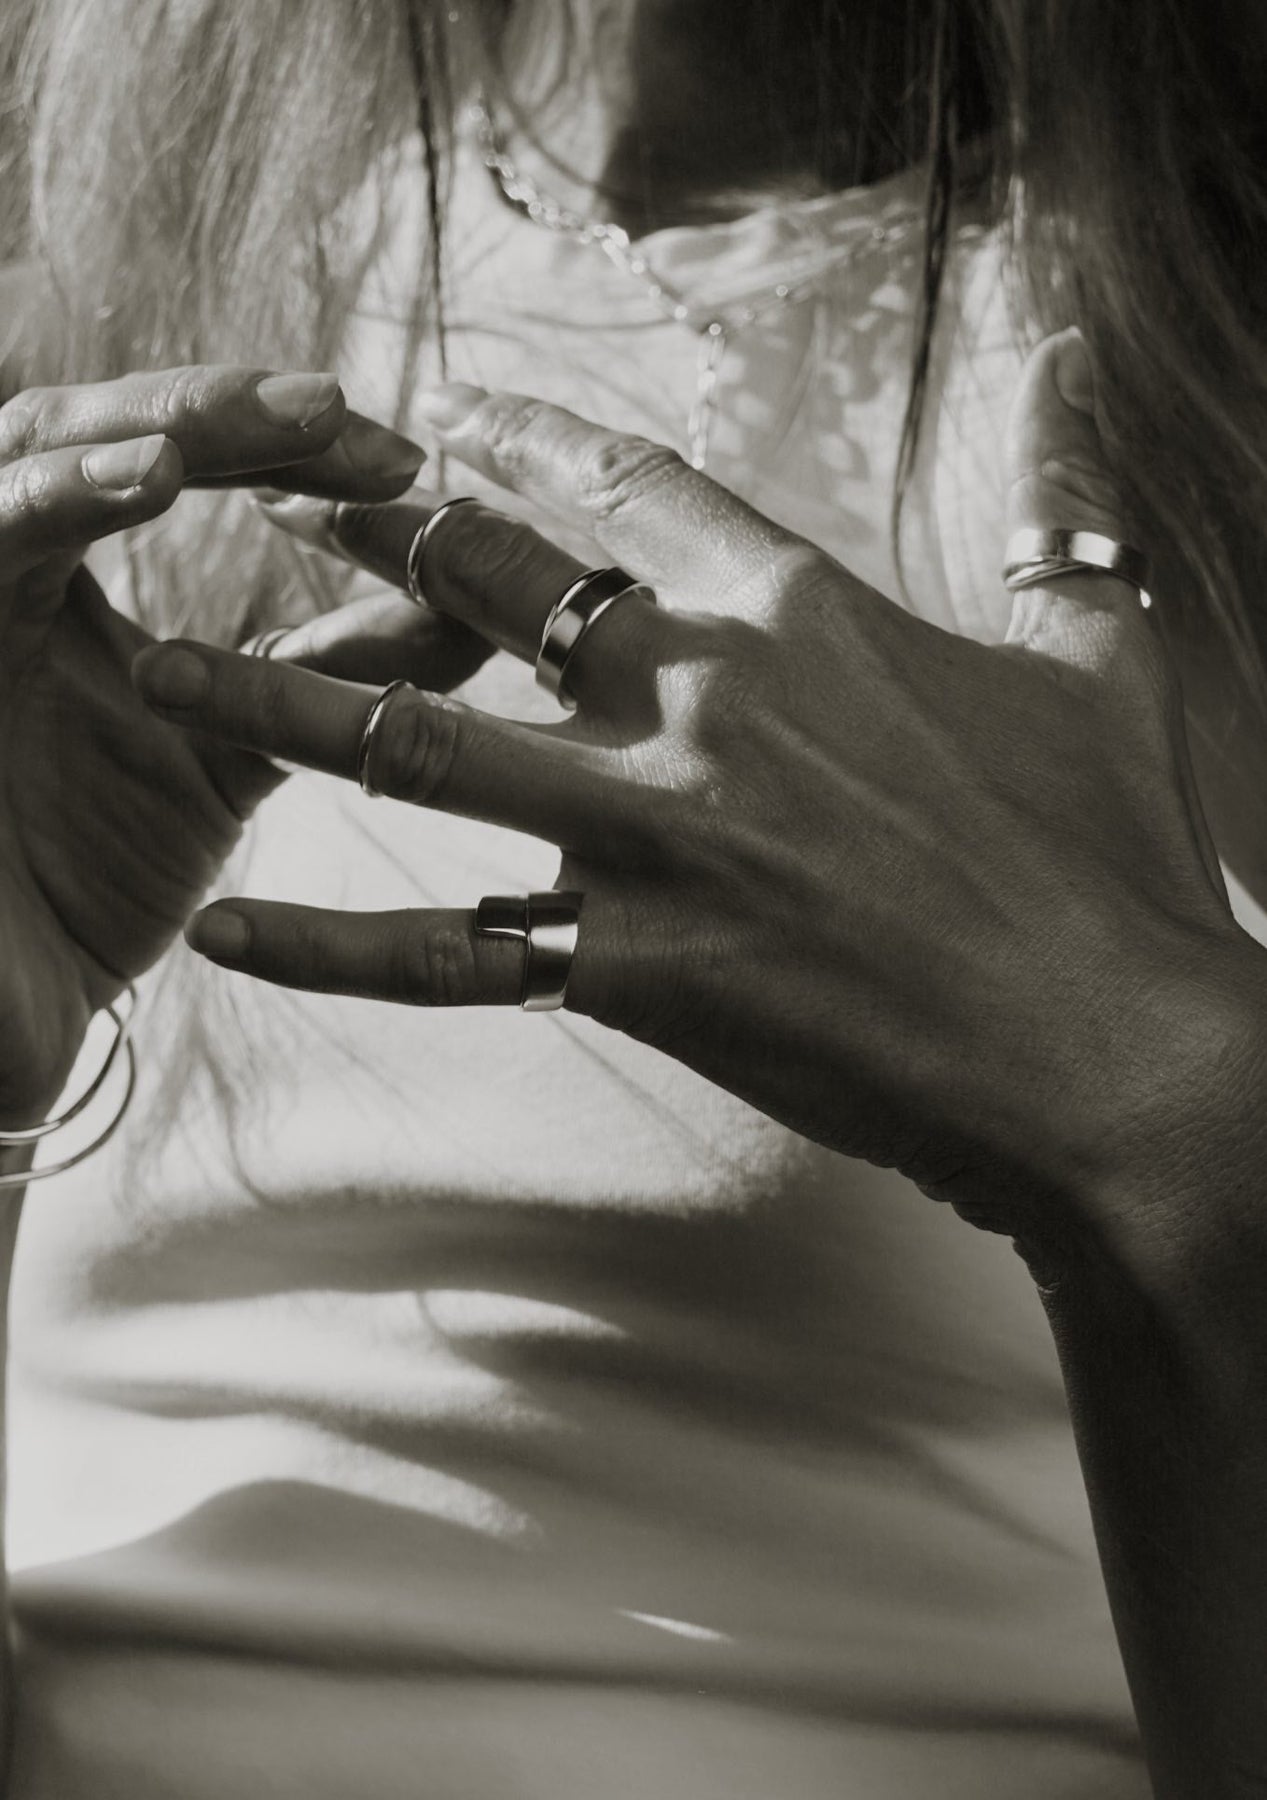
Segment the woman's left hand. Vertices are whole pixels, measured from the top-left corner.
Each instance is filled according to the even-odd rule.
[[[1258,1070],[1263,953],[1234,925],[1189,771],[1181,694],[1155,625],[1124,581],[1083,575],[1017,594],[1007,644],[988,648],[919,621],[662,449],[524,398],[453,387],[436,393],[429,415],[444,452],[595,537],[607,555],[656,588],[661,606],[626,597],[594,624],[568,670],[578,712],[552,726],[503,721],[432,693],[401,690],[375,733],[372,779],[389,796],[514,827],[562,848],[561,887],[585,893],[567,1005],[669,1053],[792,1127],[845,1153],[896,1167],[979,1222],[1041,1246],[1052,1223],[1094,1205],[1099,1222],[1133,1240],[1141,1218],[1114,1214],[1115,1196],[1179,1156],[1196,1108],[1235,1105]],[[196,916],[188,941],[217,962],[281,984],[429,1005],[515,1004],[521,992],[523,946],[474,933],[472,913],[424,910],[356,915],[234,898]],[[168,718],[258,751],[353,779],[373,688],[189,644],[146,650],[135,666],[141,693]],[[1104,465],[1081,340],[1066,333],[1030,358],[1013,418],[1011,524],[1125,534],[1120,498]],[[551,605],[583,566],[527,527],[472,504],[449,513],[427,548],[427,592],[435,607],[532,661]],[[397,583],[424,511],[408,500],[372,509],[294,500],[281,510],[301,532],[334,531],[344,552]]]

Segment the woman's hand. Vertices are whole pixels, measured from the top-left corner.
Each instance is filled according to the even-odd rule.
[[[184,922],[237,836],[241,819],[278,777],[261,759],[170,728],[138,701],[129,673],[132,658],[149,637],[111,608],[80,559],[93,540],[154,518],[172,505],[184,485],[282,479],[311,493],[381,499],[402,492],[416,473],[423,452],[347,410],[333,376],[203,367],[142,374],[90,386],[24,391],[0,408],[0,1022],[0,1126],[27,1123],[44,1114],[66,1078],[90,1016],[157,957]]]
[[[516,397],[448,388],[428,412],[444,451],[598,540],[606,554],[658,589],[660,609],[632,597],[613,607],[585,638],[568,673],[580,710],[557,726],[505,722],[422,692],[397,695],[374,739],[373,783],[389,795],[530,831],[564,850],[560,885],[586,895],[567,1004],[666,1051],[800,1131],[847,1153],[897,1167],[980,1222],[1041,1247],[1046,1225],[1095,1199],[1102,1223],[1130,1235],[1141,1221],[1112,1215],[1121,1172],[1165,1168],[1192,1111],[1255,1069],[1261,954],[1234,925],[1189,773],[1180,694],[1154,623],[1124,582],[1085,575],[1017,595],[1007,645],[987,648],[916,620],[659,448]],[[474,933],[468,912],[342,915],[241,899],[218,903],[192,922],[190,943],[218,961],[276,982],[427,1004],[515,1003],[521,987],[521,947]],[[136,677],[150,704],[196,731],[352,778],[372,691],[187,645],[145,654]],[[1093,423],[1085,358],[1077,334],[1047,341],[1028,363],[1012,429],[1012,524],[1127,532]],[[486,509],[466,505],[445,517],[427,549],[426,582],[435,606],[531,660],[550,607],[581,566],[539,535]],[[398,581],[421,513],[412,505],[324,510],[292,501],[281,516],[335,531],[345,552]]]

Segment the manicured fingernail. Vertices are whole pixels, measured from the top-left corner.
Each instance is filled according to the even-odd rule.
[[[385,480],[403,482],[415,478],[426,459],[426,451],[406,437],[386,427],[361,418],[350,418],[336,442],[336,448],[342,451],[350,465],[359,472],[380,476]]]
[[[256,385],[256,396],[264,412],[273,422],[292,427],[305,427],[325,413],[335,399],[339,386],[338,375],[331,373],[288,373],[265,377]]]
[[[486,396],[486,391],[476,386],[462,383],[449,383],[424,391],[415,400],[416,409],[426,423],[441,431],[456,428]]]
[[[81,465],[85,476],[96,487],[124,492],[140,484],[154,466],[166,441],[162,433],[94,448],[84,454]]]
[[[249,947],[251,934],[248,918],[223,905],[218,905],[195,915],[185,927],[185,940],[192,949],[212,959],[235,961],[244,957]]]
[[[1065,402],[1074,410],[1094,415],[1094,387],[1091,366],[1081,334],[1074,330],[1066,334],[1057,351],[1055,361],[1055,379],[1057,388]]]
[[[138,655],[134,665],[141,690],[147,699],[162,707],[177,708],[193,705],[205,696],[210,687],[210,673],[204,661],[192,651],[175,646],[162,646],[147,649]]]

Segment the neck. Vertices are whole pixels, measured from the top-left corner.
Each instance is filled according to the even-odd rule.
[[[565,206],[620,223],[635,236],[664,226],[733,217],[774,196],[807,195],[880,180],[908,164],[901,93],[903,70],[881,20],[902,9],[857,5],[855,55],[840,26],[827,33],[819,25],[822,8],[796,0],[773,6],[758,0],[571,0],[567,34],[547,28],[558,17],[557,0],[529,0],[515,8],[498,48],[499,75],[490,98],[517,156]]]

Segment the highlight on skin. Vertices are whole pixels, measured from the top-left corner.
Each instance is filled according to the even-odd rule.
[[[1106,9],[1096,0],[814,0],[729,8],[736,39],[756,56],[800,37],[824,72],[785,167],[768,187],[862,175],[890,160],[927,162],[930,174],[924,320],[912,349],[912,403],[898,497],[915,437],[943,247],[960,185],[990,184],[1007,244],[1018,321],[1030,338],[1076,322],[1090,346],[1107,436],[1136,485],[1140,536],[1155,556],[1159,610],[1188,650],[1215,656],[1230,696],[1267,694],[1251,618],[1266,587],[1259,501],[1267,476],[1267,405],[1255,247],[1267,241],[1267,130],[1250,74],[1267,27],[1249,0],[1136,0]],[[383,238],[384,202],[394,176],[413,165],[440,231],[452,116],[474,74],[502,93],[498,51],[508,30],[558,32],[560,81],[584,36],[567,32],[568,9],[531,0],[464,0],[456,28],[445,0],[353,0],[321,8],[252,0],[9,0],[0,21],[0,252],[5,264],[2,389],[222,358],[284,368],[336,368],[349,317]],[[138,613],[160,636],[181,631],[224,643],[339,601],[345,582],[332,568],[316,592],[285,544],[233,494],[200,494],[182,502],[179,533],[161,524],[133,534],[128,561]],[[416,382],[420,350],[441,324],[432,282],[419,291],[399,374],[400,411]],[[184,1029],[207,1037],[184,1070],[214,1058],[231,1086],[224,1029],[197,1022]],[[716,29],[716,0],[680,0],[682,28]],[[771,110],[784,104],[772,72]],[[741,185],[761,199],[755,173]]]

